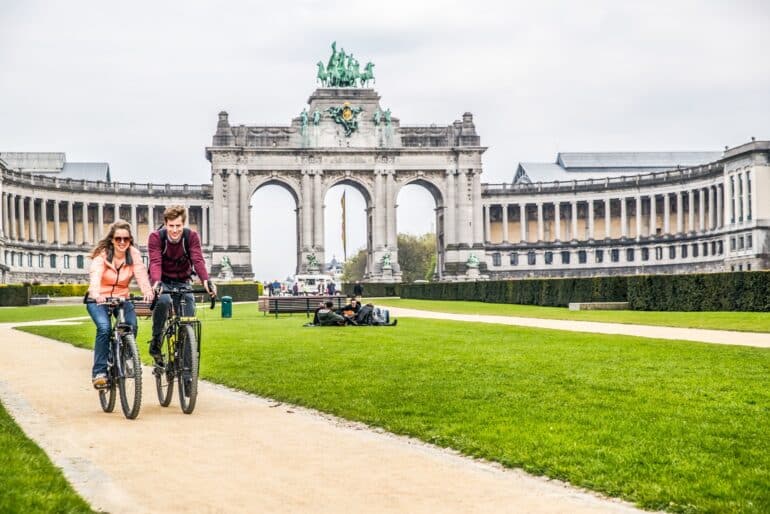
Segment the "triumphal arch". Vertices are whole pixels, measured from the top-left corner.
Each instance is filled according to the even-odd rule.
[[[448,126],[431,125],[410,126],[401,124],[371,85],[374,78],[372,62],[362,67],[355,58],[333,44],[328,63],[319,62],[317,76],[320,86],[310,95],[306,107],[286,126],[230,125],[227,112],[220,112],[216,133],[205,153],[212,166],[212,262],[217,263],[227,255],[237,275],[251,276],[250,224],[252,220],[249,207],[252,194],[265,185],[277,185],[287,189],[297,203],[297,272],[317,272],[327,258],[324,247],[324,200],[330,187],[343,184],[356,188],[365,199],[367,218],[367,281],[397,282],[401,279],[397,240],[396,199],[402,187],[415,183],[426,188],[436,201],[437,271],[444,280],[474,272],[473,262],[484,252],[484,241],[481,197],[482,147],[470,112]]]

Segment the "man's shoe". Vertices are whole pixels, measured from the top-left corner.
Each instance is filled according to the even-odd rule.
[[[94,388],[98,389],[102,389],[108,387],[108,379],[106,373],[100,373],[93,377],[92,382]]]
[[[161,350],[161,345],[159,341],[154,339],[150,341],[149,354],[154,358],[155,364],[159,367],[164,367],[163,356]]]

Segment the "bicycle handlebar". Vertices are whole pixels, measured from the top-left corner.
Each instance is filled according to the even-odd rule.
[[[180,296],[184,294],[200,294],[202,293],[209,294],[206,289],[195,289],[191,287],[173,288],[168,289],[164,287],[160,290],[155,292],[155,296],[150,306],[153,311],[161,294],[168,294],[174,296]],[[215,296],[210,296],[210,309],[214,309],[217,297]]]

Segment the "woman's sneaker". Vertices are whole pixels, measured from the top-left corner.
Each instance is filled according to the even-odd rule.
[[[100,373],[93,377],[92,382],[94,388],[99,389],[104,388],[108,386],[108,379],[106,373]]]

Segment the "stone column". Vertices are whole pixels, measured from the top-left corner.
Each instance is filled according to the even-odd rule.
[[[385,176],[385,185],[387,200],[387,244],[390,249],[397,249],[397,228],[396,211],[395,170],[388,169]]]
[[[702,232],[706,230],[705,219],[705,191],[702,187],[698,189],[699,197],[699,219],[698,230]]]
[[[2,179],[0,182],[0,238],[5,237],[7,233],[7,201],[6,194],[2,191],[3,187]]]
[[[18,239],[21,241],[27,241],[26,222],[26,216],[25,212],[26,208],[25,204],[26,202],[26,197],[20,195],[18,208],[19,210],[19,235]]]
[[[715,186],[709,186],[709,192],[708,215],[709,224],[708,229],[712,230],[716,228],[716,220],[715,197]]]
[[[649,237],[655,237],[657,234],[656,227],[657,229],[657,215],[656,196],[654,193],[650,195],[650,216],[649,233]]]
[[[560,201],[558,200],[554,202],[554,212],[555,230],[555,234],[554,241],[562,241],[561,228],[561,222]]]
[[[483,243],[483,232],[481,204],[481,169],[472,170],[471,180],[472,184],[472,194],[471,203],[473,218],[473,243],[478,244]]]
[[[201,208],[201,241],[202,245],[207,246],[210,244],[209,237],[210,239],[208,222],[209,210],[208,206],[203,205],[199,208]]]
[[[543,208],[543,203],[540,201],[536,203],[537,209],[537,241],[544,241],[544,231]]]
[[[526,204],[522,203],[519,204],[520,214],[520,236],[521,242],[527,242],[527,231],[526,208]]]
[[[53,201],[53,210],[54,228],[53,235],[54,241],[57,245],[61,244],[60,216],[60,201],[55,199]]]
[[[312,217],[311,206],[312,202],[311,193],[310,170],[305,169],[301,171],[301,193],[302,197],[301,202],[301,241],[300,247],[304,250],[309,252],[312,248]]]
[[[319,169],[315,169],[313,177],[313,221],[314,247],[319,251],[323,251],[325,244],[324,221],[324,209],[325,211],[322,178],[323,172]],[[319,263],[323,265],[324,261],[322,255],[318,255]]]
[[[137,211],[137,207],[136,203],[132,202],[131,205],[131,222],[133,229],[136,234],[137,238],[138,236],[138,230]]]
[[[237,170],[229,170],[227,177],[227,203],[226,201],[228,215],[227,240],[227,247],[239,246],[239,215],[238,210],[239,188]]]
[[[47,218],[47,199],[43,198],[41,202],[41,241],[44,245],[48,243]]]
[[[588,200],[588,240],[595,240],[595,231],[594,208],[594,201],[592,198]]]
[[[694,198],[694,191],[690,189],[688,192],[688,232],[695,232],[695,221]]]
[[[663,200],[664,200],[663,232],[666,236],[670,235],[670,194],[665,192]]]
[[[223,193],[222,170],[212,170],[212,187],[213,207],[211,211],[212,217],[212,235],[211,239],[214,246],[219,247],[223,246],[223,232],[224,232],[221,202],[223,201]]]
[[[718,185],[716,193],[717,201],[717,209],[716,207],[717,215],[717,224],[716,228],[722,228],[722,217],[723,213],[722,200],[725,190],[724,187]]]
[[[120,204],[116,202],[115,204],[114,202],[114,214],[113,221],[118,221],[116,220],[120,219]]]
[[[746,224],[749,220],[749,213],[751,212],[753,218],[754,214],[749,205],[749,187],[747,173],[740,173],[740,178],[742,185],[743,194],[740,200],[742,202],[743,214],[743,220]]]
[[[625,197],[621,197],[620,200],[621,225],[621,237],[625,239],[628,235],[627,205],[627,200]]]
[[[484,203],[483,207],[484,221],[484,243],[491,243],[491,230],[490,209],[490,205]]]
[[[29,240],[35,243],[39,242],[38,241],[37,236],[37,227],[35,207],[35,197],[31,197],[29,200],[29,214],[30,236]]]
[[[447,196],[446,201],[444,221],[445,242],[448,246],[457,243],[456,222],[456,194],[455,177],[456,171],[453,167],[446,170],[446,186]],[[376,186],[377,175],[375,175],[375,188]]]
[[[611,236],[611,200],[612,199],[608,198],[604,200],[605,206],[604,204],[605,210],[605,238],[610,240]]]
[[[505,203],[501,205],[502,209],[502,239],[503,243],[509,243],[508,220],[508,205],[509,204]]]
[[[67,216],[68,220],[67,231],[67,244],[74,244],[74,208],[72,200],[67,200]]]
[[[373,171],[374,175],[373,195],[371,208],[372,224],[371,231],[372,250],[382,250],[384,247],[384,240],[386,239],[385,228],[384,188],[383,182],[385,169],[376,167]],[[448,225],[449,221],[448,216],[445,212],[445,239],[448,238]]]
[[[676,233],[681,235],[684,231],[683,214],[684,214],[683,205],[683,192],[680,191],[676,193],[676,213],[677,217],[676,224]]]
[[[641,236],[642,220],[642,213],[641,196],[637,195],[635,199],[635,217],[636,237],[637,241]]]
[[[147,204],[147,216],[148,234],[148,238],[150,233],[152,233],[155,229],[155,221],[154,217],[155,205],[151,204]]]
[[[240,181],[239,185],[240,191],[240,230],[239,232],[240,246],[248,246],[250,239],[250,193],[248,181],[248,170],[240,170],[239,175]]]
[[[577,227],[578,215],[578,201],[574,200],[571,204],[571,240],[578,240],[578,231]]]
[[[469,200],[467,191],[469,178],[468,175],[469,170],[461,167],[458,172],[456,183],[457,204],[458,208],[457,222],[457,228],[458,238],[457,243],[462,244],[472,244],[472,233],[471,228],[473,216],[470,210]]]
[[[103,215],[104,207],[104,203],[98,203],[97,206],[96,221],[97,229],[97,233],[101,235],[104,230],[104,220]]]
[[[82,210],[83,220],[82,227],[83,239],[83,243],[86,244],[90,243],[91,238],[89,233],[88,210],[88,202],[82,202]]]

